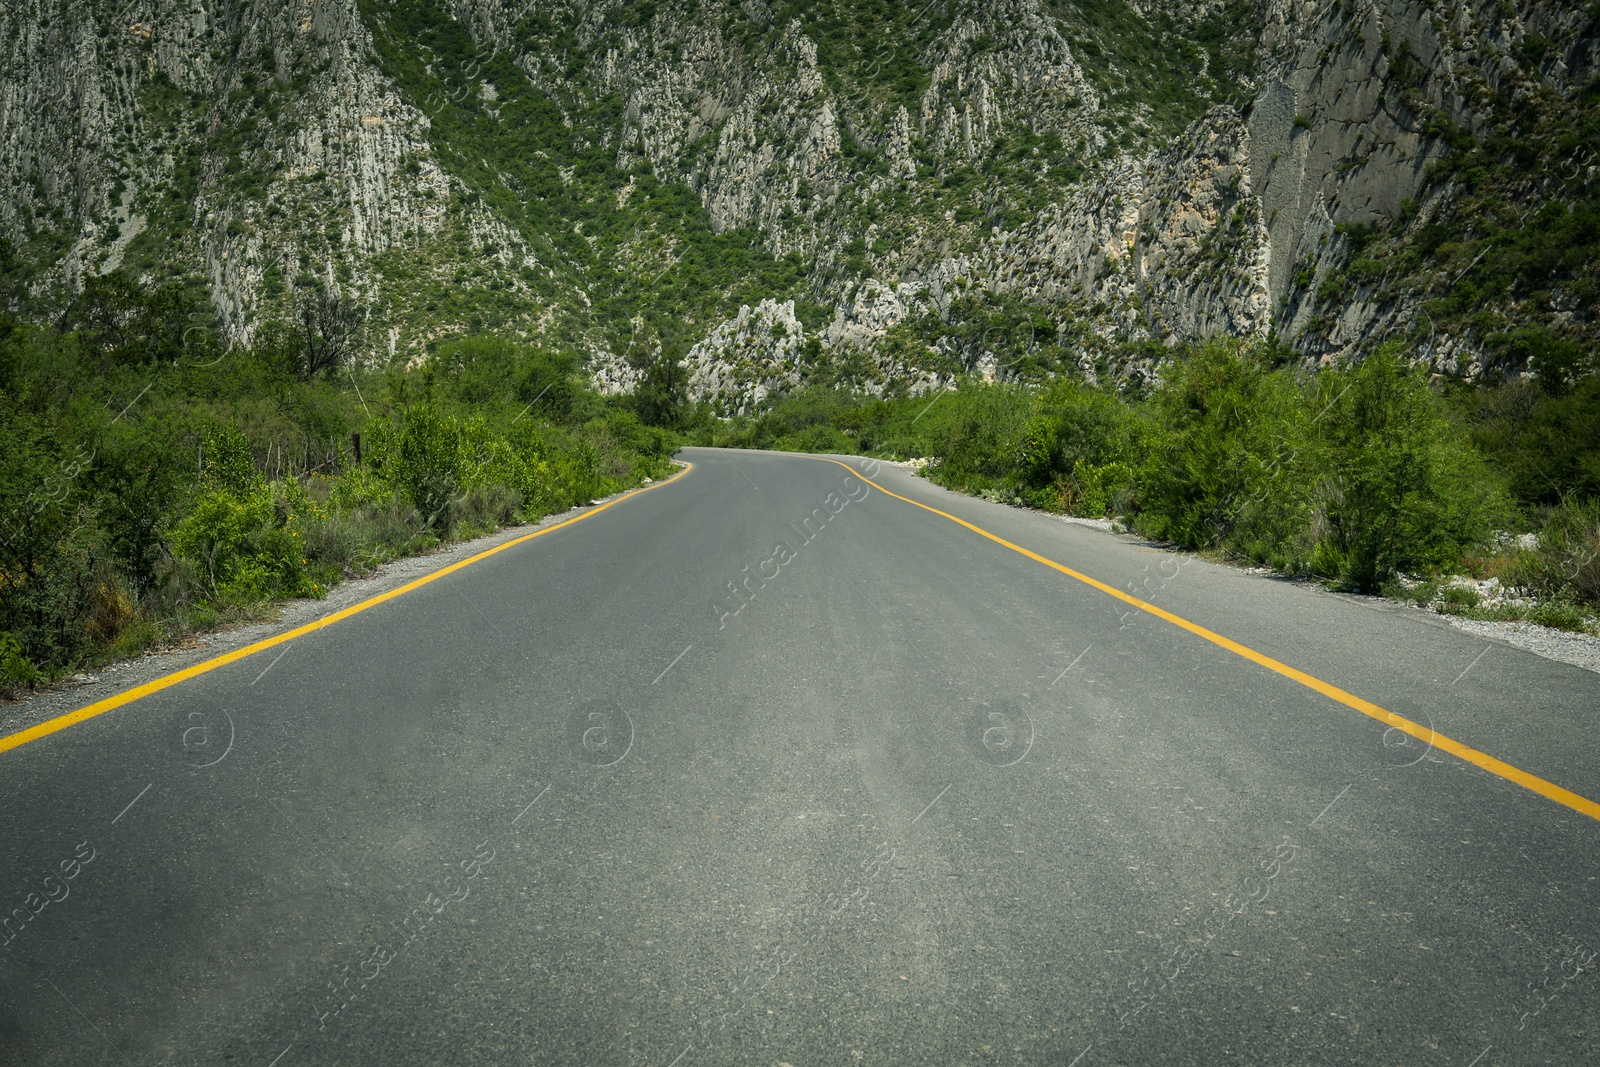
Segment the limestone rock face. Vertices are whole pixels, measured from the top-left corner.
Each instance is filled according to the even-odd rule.
[[[1091,148],[1103,143],[1104,135],[1091,121],[1100,108],[1100,97],[1078,63],[1060,24],[1050,17],[1038,0],[1000,0],[967,5],[947,36],[936,43],[927,56],[932,82],[922,96],[918,132],[938,150],[977,159],[1007,128],[1023,123],[1036,130],[1053,130],[1069,137],[1086,137]],[[973,45],[982,39],[996,45],[979,51]]]
[[[755,307],[743,306],[735,317],[720,324],[688,353],[687,361],[690,371],[690,395],[710,401],[720,414],[747,413],[770,393],[784,391],[800,384],[797,373],[799,352],[805,338],[803,326],[796,318],[793,301],[781,303],[765,300]]]
[[[1125,339],[1171,339],[1215,335],[1264,333],[1272,321],[1267,278],[1270,251],[1249,172],[1249,137],[1244,123],[1232,108],[1216,108],[1179,143],[1141,160],[1125,156],[1106,168],[1098,182],[1066,191],[1061,201],[1015,231],[996,235],[979,251],[933,264],[922,283],[891,289],[871,282],[857,289],[825,336],[830,344],[866,346],[900,321],[947,309],[953,300],[977,294],[1011,295],[1046,306],[1084,308],[1105,331]]]
[[[1275,333],[1315,360],[1352,360],[1390,336],[1429,332],[1421,353],[1444,373],[1476,374],[1483,367],[1482,337],[1431,331],[1420,294],[1347,279],[1353,233],[1444,217],[1457,191],[1428,177],[1448,150],[1438,119],[1484,137],[1492,132],[1490,100],[1570,100],[1600,69],[1600,43],[1584,10],[1560,1],[1426,0],[1255,0],[1251,17],[1223,28],[1253,59],[1188,126],[1158,131],[1156,81],[1104,51],[1131,22],[1095,23],[1094,9],[1042,0],[938,0],[897,15],[877,33],[845,32],[812,11],[791,19],[766,1],[403,0],[364,9],[353,0],[10,0],[0,8],[0,234],[53,260],[39,288],[121,267],[149,280],[202,278],[225,336],[244,341],[302,285],[333,287],[373,309],[377,357],[421,354],[432,340],[478,326],[448,298],[465,290],[499,293],[500,326],[528,339],[583,349],[602,388],[631,389],[635,374],[612,348],[639,307],[620,307],[602,330],[597,299],[635,268],[653,275],[687,247],[633,198],[647,180],[687,190],[709,230],[797,266],[799,280],[779,292],[730,295],[714,316],[689,322],[692,392],[733,412],[803,380],[808,347],[867,354],[882,384],[931,388],[932,377],[878,352],[887,333],[910,319],[949,316],[957,301],[993,298],[1028,302],[1089,348],[1124,344],[1120,373],[1151,370],[1124,343]],[[559,114],[561,125],[515,146],[525,158],[550,156],[557,134],[605,151],[616,183],[559,221],[490,161],[438,141],[438,99],[423,99],[384,47],[410,48],[405,61],[439,74],[443,54],[410,38],[420,19],[469,38],[476,55],[450,81],[494,118],[516,79]],[[1116,16],[1192,36],[1234,6],[1145,0]],[[1553,176],[1530,173],[1522,195],[1530,206],[1549,193]],[[660,237],[652,247],[609,239],[619,226]],[[1593,311],[1574,305],[1563,320],[1589,331]],[[855,9],[821,5],[837,21]]]
[[[1265,7],[1262,82],[1246,110],[1217,106],[1174,142],[1141,154],[1122,154],[1015,231],[996,235],[979,250],[929,265],[919,296],[886,297],[890,290],[869,283],[856,289],[825,338],[831,343],[866,345],[898,322],[948,305],[950,298],[978,291],[1018,296],[1094,320],[1104,333],[1127,340],[1266,335],[1272,329],[1321,361],[1352,359],[1418,323],[1420,300],[1357,286],[1319,293],[1349,259],[1345,227],[1390,227],[1409,208],[1428,218],[1451,193],[1428,185],[1428,170],[1447,150],[1416,109],[1430,105],[1470,129],[1487,123],[1477,105],[1486,90],[1532,93],[1528,72],[1505,58],[1527,36],[1569,42],[1565,59],[1545,71],[1542,87],[1570,94],[1600,71],[1600,42],[1580,37],[1582,17],[1558,4],[1529,4],[1509,31],[1490,5],[1384,0],[1357,9],[1276,0]],[[1467,339],[1430,339],[1420,353],[1443,373],[1471,376],[1482,371],[1482,356]],[[1410,70],[1394,69],[1403,42]]]
[[[1582,36],[1586,17],[1571,5],[1550,2],[1518,3],[1513,19],[1501,18],[1505,5],[1486,0],[1459,3],[1440,0],[1387,0],[1346,10],[1294,0],[1271,0],[1262,44],[1272,57],[1248,119],[1251,177],[1268,237],[1267,293],[1276,330],[1323,360],[1351,358],[1416,323],[1419,301],[1355,286],[1320,299],[1318,291],[1348,258],[1348,241],[1339,235],[1340,226],[1392,226],[1414,202],[1424,221],[1440,211],[1454,190],[1428,185],[1428,169],[1446,154],[1447,144],[1428,131],[1424,110],[1431,108],[1478,135],[1488,132],[1491,117],[1483,105],[1497,94],[1526,100],[1542,89],[1568,98],[1600,70],[1600,41]],[[1563,57],[1535,72],[1510,58],[1530,38],[1564,43]],[[1449,352],[1459,341],[1423,351],[1434,364],[1453,373],[1468,366]]]
[[[439,168],[426,141],[428,118],[376,69],[371,35],[352,0],[299,0],[286,4],[189,0],[128,0],[116,6],[79,0],[26,0],[0,8],[0,208],[0,229],[14,234],[53,230],[66,247],[58,265],[68,281],[121,267],[154,217],[165,220],[164,240],[141,256],[141,274],[192,273],[204,278],[225,337],[249,340],[270,276],[300,275],[372,301],[382,286],[371,269],[372,258],[401,247],[417,248],[448,228],[458,228],[509,266],[535,263],[519,233],[489,212],[451,207],[463,184]],[[253,105],[269,85],[279,95],[268,113]]]

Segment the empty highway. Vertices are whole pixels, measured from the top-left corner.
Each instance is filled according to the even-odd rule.
[[[1600,675],[1463,633],[1419,612],[1270,579],[1057,519],[963,497],[873,462],[689,448],[687,472],[397,593],[149,687],[0,740],[0,1063],[35,1065],[585,1064],[660,1067],[891,1064],[1429,1064],[1469,1066],[1600,1063]]]

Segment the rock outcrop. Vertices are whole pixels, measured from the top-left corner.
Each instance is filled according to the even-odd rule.
[[[1128,344],[1274,332],[1315,360],[1353,359],[1390,336],[1427,334],[1420,353],[1451,374],[1481,370],[1481,336],[1429,326],[1426,287],[1348,271],[1358,235],[1401,234],[1448,216],[1458,191],[1432,175],[1449,150],[1447,126],[1485,137],[1506,130],[1505,108],[1561,107],[1600,71],[1600,42],[1589,14],[1553,0],[1260,0],[1253,6],[1156,0],[1098,15],[1036,0],[943,0],[895,14],[868,36],[850,5],[826,5],[780,24],[765,0],[628,2],[411,0],[365,10],[354,0],[297,0],[276,7],[247,0],[16,0],[0,10],[0,235],[50,262],[37,291],[118,267],[150,280],[202,278],[226,337],[244,341],[302,285],[333,287],[372,308],[379,356],[415,356],[436,336],[487,324],[457,296],[493,294],[493,328],[588,350],[604,388],[630,388],[632,373],[604,341],[590,292],[627,288],[620,279],[655,252],[606,234],[627,225],[673,248],[673,225],[630,200],[642,177],[693,191],[708,227],[803,265],[804,280],[693,323],[692,391],[733,412],[802,380],[807,348],[794,301],[831,308],[833,320],[810,336],[824,348],[869,352],[897,325],[985,298],[1026,301],[1054,319],[1062,332],[1130,360]],[[489,118],[498,118],[509,75],[556,108],[575,141],[607,152],[615,187],[556,218],[489,162],[439,150],[437,110],[465,94]],[[1152,34],[1151,51],[1204,72],[1222,53],[1201,48],[1219,26],[1249,39],[1252,64],[1208,77],[1219,102],[1177,132],[1161,129],[1160,71],[1135,71],[1116,49],[1131,31]],[[449,61],[411,36],[430,19],[445,33],[468,33],[477,58]],[[1528,207],[1550,196],[1555,175],[1530,173],[1519,196]],[[884,356],[879,371],[917,389],[932,380]],[[563,183],[598,179],[576,158],[560,165]],[[1573,307],[1563,328],[1593,332],[1591,309]],[[529,140],[518,152],[556,160],[559,145]],[[483,71],[495,55],[512,59],[497,87]],[[416,69],[443,86],[422,100]]]

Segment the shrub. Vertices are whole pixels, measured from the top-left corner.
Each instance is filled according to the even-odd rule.
[[[1540,385],[1554,396],[1563,393],[1577,380],[1599,368],[1591,366],[1593,355],[1578,342],[1560,337],[1542,325],[1527,325],[1505,332],[1491,334],[1487,339],[1487,346],[1493,354],[1493,363],[1502,373],[1508,375],[1531,369]]]
[[[0,629],[12,635],[26,661],[47,666],[63,666],[79,659],[90,644],[84,627],[96,586],[109,575],[111,563],[93,504],[86,496],[84,472],[92,460],[92,452],[67,440],[59,428],[21,415],[7,419],[0,413],[0,508]]]
[[[602,466],[601,451],[589,436],[575,438],[552,459],[551,463],[559,508],[586,502],[604,494],[606,487]]]
[[[273,598],[309,595],[312,591],[299,519],[263,480],[239,492],[226,488],[213,488],[202,493],[172,531],[171,542],[174,553],[195,563],[211,596],[224,602],[243,602]]]
[[[1459,613],[1466,609],[1476,608],[1482,601],[1481,595],[1475,587],[1451,584],[1444,587],[1439,594],[1444,606],[1441,610],[1454,609]]]
[[[1289,372],[1270,372],[1263,351],[1222,340],[1207,345],[1175,368],[1153,400],[1160,430],[1141,472],[1136,527],[1146,534],[1192,548],[1223,547],[1260,559],[1287,559],[1301,554],[1309,516],[1309,488],[1305,472],[1313,461],[1303,388]]]
[[[794,449],[803,452],[823,454],[828,453],[845,453],[854,451],[852,444],[837,428],[827,425],[814,425],[808,427],[792,439]]]
[[[1437,580],[1427,580],[1419,583],[1410,589],[1404,598],[1410,600],[1419,607],[1427,607],[1439,592],[1440,584]],[[1386,585],[1396,584],[1392,578]]]
[[[97,585],[93,594],[92,605],[85,627],[88,636],[98,647],[109,647],[115,643],[135,617],[134,601],[114,581],[104,580]]]
[[[681,347],[668,345],[658,355],[641,366],[642,376],[635,389],[633,401],[641,419],[651,426],[674,427],[682,422],[687,412],[689,372]]]
[[[127,655],[166,637],[250,614],[262,600],[315,594],[337,577],[434,544],[454,528],[471,532],[608,492],[642,471],[659,472],[676,444],[673,433],[641,425],[626,400],[610,400],[584,388],[575,356],[543,353],[489,337],[445,343],[437,364],[388,374],[351,374],[349,382],[308,373],[306,335],[265,322],[251,350],[219,352],[175,288],[144,296],[130,279],[119,276],[59,300],[70,333],[0,312],[0,638],[0,687],[14,688],[73,668],[93,655]],[[350,464],[340,445],[357,428],[371,446],[368,463]],[[371,417],[385,402],[401,409],[399,418]]]
[[[383,508],[395,502],[395,488],[375,464],[362,464],[351,468],[333,483],[327,497],[328,506],[335,512],[349,512],[367,508]]]
[[[1550,509],[1539,534],[1537,547],[1519,558],[1513,582],[1531,593],[1546,598],[1563,598],[1594,606],[1600,606],[1600,500],[1574,501]]]
[[[97,516],[106,532],[107,542],[135,597],[143,596],[151,590],[168,525],[192,488],[195,475],[195,443],[185,419],[165,418],[120,422],[99,435],[93,464],[86,477],[93,489]]]
[[[1074,464],[1071,474],[1056,483],[1062,511],[1073,515],[1098,518],[1127,509],[1127,503],[1136,483],[1136,475],[1133,467],[1126,463],[1116,462],[1100,465],[1090,464],[1080,458]]]
[[[463,471],[463,434],[455,419],[439,413],[431,404],[420,403],[406,408],[400,429],[387,450],[388,475],[396,491],[419,511],[430,528],[438,529],[448,524],[450,501],[459,490]]]
[[[995,385],[962,388],[947,399],[936,397],[929,401],[929,411],[936,402],[950,405],[947,426],[942,443],[934,449],[939,481],[953,488],[973,490],[999,483],[1019,481],[1018,460],[1022,454],[1027,425],[1026,395],[1019,387]]]
[[[473,536],[513,522],[523,507],[523,497],[514,489],[499,483],[470,489],[454,503],[454,521],[460,525],[459,536]]]
[[[1542,601],[1534,607],[1529,616],[1530,620],[1540,625],[1573,632],[1588,632],[1592,628],[1586,612],[1577,605],[1561,600]]]
[[[13,690],[34,685],[40,676],[40,672],[23,654],[21,644],[11,632],[0,631],[0,690]]]
[[[1418,370],[1406,367],[1396,346],[1386,346],[1371,354],[1354,370],[1323,372],[1322,393],[1332,396],[1318,429],[1322,474],[1315,492],[1316,520],[1312,570],[1356,589],[1373,590],[1398,571],[1430,571],[1454,562],[1466,548],[1485,541],[1503,504],[1491,473],[1471,445],[1465,428],[1455,422]]]
[[[1068,380],[1057,383],[1034,399],[1035,414],[1026,422],[1018,455],[1023,478],[1035,504],[1080,515],[1100,518],[1116,507],[1125,506],[1135,484],[1135,467],[1144,456],[1149,429],[1130,404],[1110,392]]]
[[[1468,402],[1476,441],[1507,474],[1518,497],[1526,503],[1558,506],[1568,497],[1600,499],[1600,374],[1594,374],[1554,396],[1526,384],[1514,383],[1473,395]]]
[[[210,487],[227,491],[236,495],[248,494],[265,485],[265,477],[256,469],[251,442],[235,425],[214,424],[206,428],[203,441],[201,466],[203,479]]]

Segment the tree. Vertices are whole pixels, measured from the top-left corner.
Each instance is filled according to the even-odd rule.
[[[299,349],[299,376],[304,382],[325,371],[334,372],[346,365],[362,345],[364,333],[364,312],[354,302],[325,289],[315,288],[301,293],[295,304],[295,327]]]
[[[148,289],[121,271],[86,278],[81,290],[73,295],[59,326],[75,330],[81,342],[103,366],[140,366],[177,361],[184,353],[189,322],[202,316],[196,298],[178,282]]]
[[[644,376],[635,390],[634,402],[640,418],[647,425],[674,428],[682,422],[688,406],[688,369],[684,361],[682,348],[678,345],[666,345],[644,367]]]
[[[538,349],[534,349],[524,363],[516,390],[518,400],[558,421],[571,415],[576,400],[583,391],[583,382],[579,358],[575,353]]]
[[[168,528],[194,479],[196,429],[187,419],[169,414],[159,418],[142,419],[132,418],[112,422],[98,435],[92,464],[84,475],[108,546],[139,597],[146,595],[156,585],[156,568]],[[247,446],[244,460],[250,460]]]
[[[450,527],[450,502],[460,487],[464,471],[463,455],[465,443],[461,426],[453,417],[441,413],[429,403],[417,403],[405,408],[402,429],[394,441],[392,460],[392,476],[403,496],[416,507],[429,527],[441,531]]]
[[[1322,393],[1334,396],[1316,421],[1320,448],[1316,509],[1321,517],[1321,535],[1310,560],[1312,571],[1370,591],[1399,572],[1426,572],[1454,563],[1465,549],[1486,539],[1503,511],[1500,482],[1472,446],[1467,430],[1431,391],[1423,372],[1405,363],[1399,344],[1391,342],[1370,353],[1354,369],[1323,371]]]

